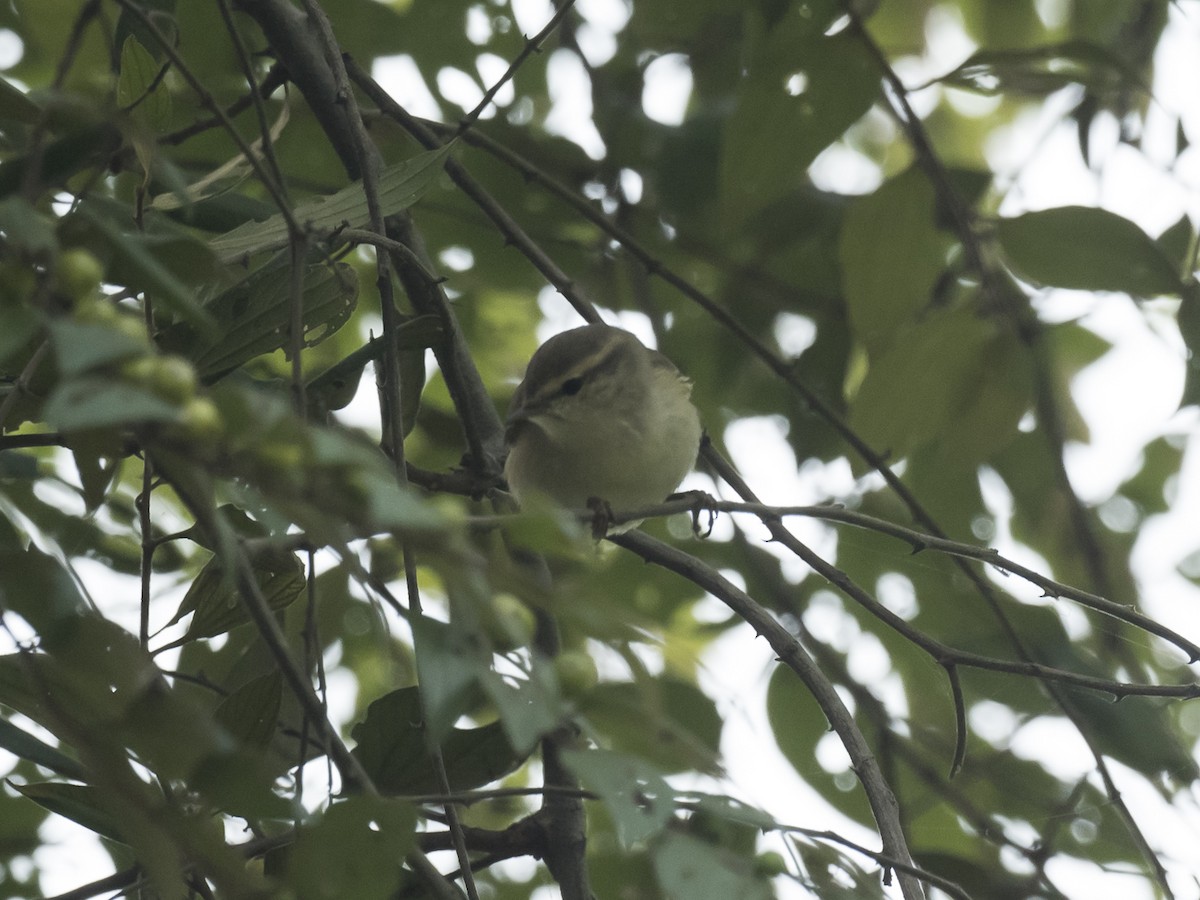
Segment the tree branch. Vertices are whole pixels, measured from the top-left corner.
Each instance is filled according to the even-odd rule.
[[[650,562],[677,573],[718,598],[766,639],[781,661],[796,673],[817,702],[846,749],[866,793],[883,842],[883,852],[909,866],[913,865],[901,824],[896,798],[883,776],[873,752],[832,684],[795,637],[766,610],[714,569],[694,557],[637,530],[619,535],[611,535],[606,539]],[[918,880],[907,871],[898,873],[905,900],[915,900],[925,895]]]

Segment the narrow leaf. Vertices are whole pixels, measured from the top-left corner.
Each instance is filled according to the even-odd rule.
[[[568,751],[563,753],[563,761],[579,778],[583,785],[600,796],[613,817],[619,839],[626,849],[661,832],[674,813],[674,794],[660,771],[636,757],[597,749],[586,751]]]
[[[95,790],[89,786],[54,782],[40,782],[21,785],[10,781],[9,786],[27,798],[48,810],[69,819],[98,834],[121,843],[125,842],[117,823],[110,814],[99,806],[95,798]]]
[[[438,150],[426,152],[385,169],[380,176],[380,204],[383,215],[390,215],[415,203],[434,182],[453,145],[448,145]],[[361,228],[370,221],[366,198],[361,182],[356,182],[336,193],[300,204],[293,212],[294,219],[302,226],[317,233],[330,232],[343,227]],[[256,253],[285,247],[289,240],[289,225],[280,213],[264,221],[247,223],[211,241],[211,246],[222,261],[232,262]]]

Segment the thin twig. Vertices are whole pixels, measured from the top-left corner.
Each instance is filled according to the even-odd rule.
[[[641,532],[635,531],[619,535],[610,535],[607,539],[650,562],[677,573],[718,598],[766,639],[780,660],[796,673],[817,702],[850,756],[854,770],[865,790],[887,855],[912,867],[912,860],[900,821],[896,798],[884,778],[873,752],[832,684],[795,637],[764,608],[718,572],[696,558]],[[910,900],[925,896],[920,882],[907,871],[901,871],[898,876],[904,896]]]
[[[559,8],[543,28],[532,38],[527,38],[522,49],[498,80],[488,89],[476,107],[461,120],[456,131],[456,137],[470,129],[494,98],[501,88],[511,80],[517,71],[530,55],[540,51],[542,44],[557,27],[574,5],[575,0],[563,0]]]

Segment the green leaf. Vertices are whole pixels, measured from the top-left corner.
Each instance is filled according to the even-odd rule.
[[[965,310],[935,313],[899,332],[886,352],[872,362],[853,402],[849,424],[868,442],[899,458],[939,441],[942,453],[955,458],[980,461],[996,453],[1014,435],[1016,424],[1030,403],[1030,377],[1017,338]],[[968,418],[974,428],[961,425]]]
[[[478,698],[478,686],[481,675],[490,670],[490,662],[476,642],[462,629],[423,616],[412,621],[413,637],[418,676],[424,701],[425,723],[434,739],[439,743],[447,737],[452,726]]]
[[[768,718],[779,749],[802,778],[843,814],[868,827],[873,827],[874,820],[864,793],[852,775],[845,781],[840,781],[821,767],[816,758],[816,745],[824,735],[830,733],[829,723],[814,698],[806,690],[792,671],[783,666],[778,666],[770,679],[767,695]]]
[[[1080,84],[1098,92],[1131,85],[1142,86],[1140,76],[1121,57],[1104,47],[1083,40],[1073,40],[1060,43],[1023,49],[1003,50],[986,49],[977,51],[956,69],[937,80],[952,86],[987,94],[1010,93],[1034,96],[1044,96],[1073,84]]]
[[[219,558],[214,557],[204,567],[192,583],[168,625],[176,623],[190,612],[194,613],[185,635],[161,648],[159,652],[195,640],[222,634],[250,620],[236,583],[227,573]],[[283,609],[293,602],[304,592],[305,584],[304,564],[295,554],[286,554],[283,561],[277,560],[270,567],[264,567],[259,560],[255,562],[254,575],[269,608],[273,610]]]
[[[613,748],[635,755],[669,773],[691,769],[714,771],[717,763],[723,721],[712,699],[693,684],[669,677],[663,677],[643,682],[601,683],[582,697],[582,713],[613,743]]]
[[[231,693],[220,703],[214,713],[214,720],[245,746],[259,748],[266,747],[275,734],[282,698],[282,675],[277,669],[269,673],[246,682]]]
[[[388,167],[379,176],[379,201],[383,216],[391,215],[414,204],[434,183],[451,151],[452,144],[434,151],[428,151]],[[313,199],[299,205],[293,211],[294,219],[307,230],[320,234],[346,227],[361,228],[371,221],[361,182],[356,182],[332,195]],[[263,251],[276,250],[286,246],[289,240],[289,225],[279,213],[262,222],[250,222],[211,240],[210,245],[221,261],[233,262]]]
[[[401,878],[400,863],[415,840],[416,811],[412,806],[398,801],[360,795],[332,805],[315,824],[306,824],[300,829],[289,859],[286,881],[300,900],[337,900],[353,896],[357,900],[387,900],[394,895]]]
[[[518,751],[527,752],[533,749],[538,740],[558,727],[564,719],[566,711],[560,694],[554,667],[544,658],[537,656],[532,661],[524,679],[504,679],[494,671],[483,672],[480,683],[499,711],[501,721],[510,742]]]
[[[672,900],[728,900],[735,897],[741,900],[770,900],[774,895],[766,881],[754,876],[752,860],[723,852],[706,841],[682,834],[667,832],[653,847],[653,859],[658,880],[666,896]]]
[[[563,761],[580,780],[584,787],[599,795],[614,819],[618,838],[626,849],[661,832],[673,816],[675,803],[674,793],[665,780],[661,771],[637,757],[600,749],[562,752]]]
[[[121,49],[120,64],[117,85],[117,103],[124,110],[129,111],[133,121],[152,132],[164,127],[169,120],[171,111],[171,97],[161,77],[165,63],[159,63],[133,35],[125,39]]]
[[[946,266],[947,253],[953,242],[935,227],[935,196],[927,178],[915,166],[885,183],[881,188],[852,202],[845,217],[840,238],[839,252],[846,302],[853,331],[872,356],[895,341],[899,327],[911,321],[932,302],[934,288]]]
[[[0,77],[0,120],[30,124],[34,124],[39,120],[41,113],[41,107],[24,92],[6,78]]]
[[[62,636],[70,632],[78,619],[88,614],[88,607],[73,578],[62,562],[31,545],[25,548],[16,547],[0,549],[0,570],[3,574],[3,592],[4,608],[20,615],[47,642],[52,645]]]
[[[179,323],[164,330],[157,339],[163,348],[190,357],[202,377],[211,381],[256,357],[280,349],[290,350],[292,343],[290,336],[292,294],[289,269],[290,263],[285,253],[222,293],[204,307],[206,315],[221,324],[218,332],[194,328],[190,323]],[[331,335],[348,321],[355,307],[359,287],[356,269],[343,263],[322,264],[305,267],[300,298],[304,328],[302,347],[312,347]]]
[[[98,805],[94,788],[89,786],[56,782],[41,782],[26,784],[18,784],[10,781],[9,785],[22,795],[48,810],[69,819],[98,834],[120,843],[125,843],[118,824],[108,812]]]
[[[1177,315],[1178,326],[1186,349],[1186,368],[1184,389],[1180,402],[1180,407],[1200,404],[1200,290],[1194,282],[1185,289]]]
[[[422,727],[417,687],[408,687],[393,691],[372,702],[367,709],[365,719],[352,728],[351,733],[357,744],[353,752],[381,792],[394,795],[413,795],[439,793],[444,789],[437,777],[426,743],[426,732]],[[508,740],[502,723],[495,722],[475,729],[452,728],[440,745],[450,790],[457,792],[471,790],[503,777],[516,769],[526,756],[516,752]]]
[[[49,327],[59,371],[66,376],[78,375],[91,369],[147,354],[149,347],[147,340],[128,334],[119,328],[100,323],[78,322],[67,319],[60,319],[50,323]]]
[[[1175,264],[1149,236],[1134,223],[1106,210],[1088,207],[1072,206],[1033,212],[997,221],[997,233],[1001,247],[1009,263],[1022,278],[1041,285],[1082,290],[1122,292],[1137,297],[1150,297],[1181,294],[1183,286]]]
[[[204,245],[194,240],[184,240],[179,233],[167,237],[126,231],[117,222],[105,203],[86,202],[81,204],[73,215],[85,226],[88,234],[102,245],[113,261],[109,275],[115,282],[124,284],[136,291],[144,291],[167,309],[186,320],[194,327],[210,334],[215,333],[216,321],[197,301],[195,288],[185,283],[165,264],[164,239],[183,243],[183,248],[193,254],[204,249]]]
[[[783,20],[768,28],[756,10],[747,11],[746,74],[738,80],[733,110],[724,127],[719,178],[722,208],[731,228],[804,181],[812,160],[869,109],[879,94],[879,72],[859,41],[846,31],[828,37],[796,8],[790,9]]]
[[[46,186],[57,185],[89,166],[104,164],[121,144],[121,134],[116,126],[108,122],[80,128],[46,145],[44,152],[36,154],[39,183]],[[0,198],[7,197],[21,190],[31,163],[30,155],[22,155],[0,162]]]
[[[34,736],[4,719],[0,719],[0,747],[21,758],[66,777],[81,781],[86,779],[86,770],[79,762]]]
[[[22,251],[30,257],[45,261],[57,254],[59,247],[52,220],[22,197],[9,197],[0,202],[0,230],[6,236],[6,252]]]
[[[55,389],[46,402],[44,416],[47,423],[60,430],[68,432],[85,429],[118,427],[147,422],[168,422],[178,420],[180,409],[141,387],[100,377],[84,377],[65,382]]]

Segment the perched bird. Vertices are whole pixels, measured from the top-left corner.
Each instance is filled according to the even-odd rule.
[[[536,351],[512,400],[506,426],[507,459],[504,471],[511,491],[526,506],[537,496],[569,509],[583,509],[600,500],[617,512],[653,505],[667,499],[694,465],[702,432],[698,414],[690,399],[692,385],[664,355],[643,345],[632,333],[604,324],[591,324],[567,331],[550,339]]]

